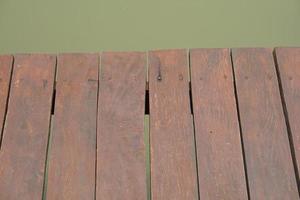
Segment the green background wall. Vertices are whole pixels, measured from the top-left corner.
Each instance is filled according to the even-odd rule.
[[[64,52],[112,50],[143,50],[165,48],[223,47],[269,46],[300,46],[300,0],[294,0],[47,0],[0,0],[0,53],[39,52]]]

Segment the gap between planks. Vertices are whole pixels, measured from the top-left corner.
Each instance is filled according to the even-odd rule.
[[[190,51],[188,48],[187,55],[188,74],[189,90],[189,100],[192,123],[192,125],[194,144],[195,161],[196,167],[197,184],[198,200],[200,200],[200,182],[199,175],[198,158],[197,143],[196,136],[195,121],[193,105],[192,85],[191,80],[191,62]]]
[[[239,129],[240,136],[241,142],[242,155],[243,159],[244,170],[246,182],[247,195],[248,199],[248,200],[252,199],[250,197],[249,183],[248,179],[247,166],[245,156],[245,151],[243,137],[241,123],[240,112],[239,108],[239,104],[237,92],[236,80],[234,68],[233,63],[232,55],[232,51],[230,48],[230,59],[232,71],[233,77],[233,84],[234,92],[237,114]]]
[[[277,78],[278,80],[278,84],[280,95],[282,105],[284,114],[285,121],[287,129],[288,136],[292,158],[293,165],[296,178],[297,187],[299,196],[300,196],[300,190],[299,173],[298,169],[296,156],[295,151],[295,147],[292,134],[289,117],[287,108],[286,101],[284,97],[284,93],[282,83],[277,56],[274,48],[273,53],[274,63],[275,65]]]
[[[6,98],[5,109],[3,117],[2,128],[2,130],[0,130],[0,152],[1,150],[3,137],[5,124],[6,120],[6,116],[7,116],[9,100],[11,87],[12,78],[14,69],[14,56],[12,56],[11,69],[9,80],[7,96]]]

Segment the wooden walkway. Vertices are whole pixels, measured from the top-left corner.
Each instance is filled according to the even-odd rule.
[[[106,52],[99,54],[62,54],[56,55],[40,54],[0,55],[0,200],[144,200],[148,199],[157,200],[288,200],[299,199],[300,129],[300,48],[213,49],[167,50],[144,52]],[[149,123],[145,123],[145,115],[149,116]]]

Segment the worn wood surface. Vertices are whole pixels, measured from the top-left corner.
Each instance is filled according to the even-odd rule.
[[[234,91],[233,76],[229,49],[195,49],[190,52],[191,81],[194,113],[195,130],[197,149],[200,199],[204,200],[207,199],[213,200],[222,199],[247,199],[247,192],[242,150],[237,111]]]
[[[74,200],[87,199],[94,199],[95,189],[95,171],[96,149],[96,130],[97,108],[98,78],[99,58],[98,54],[63,54],[58,56],[56,95],[56,99],[53,122],[53,129],[51,133],[51,140],[49,154],[49,167],[48,176],[47,199],[70,199]]]
[[[55,57],[50,55],[16,55],[14,63],[14,71],[12,79],[9,103],[8,105],[7,118],[4,129],[3,136],[2,146],[0,154],[0,199],[7,200],[33,200],[42,198],[44,174],[47,144],[49,129],[52,95],[54,82],[55,66]]]
[[[99,86],[98,128],[97,137],[97,188],[96,199],[101,200],[113,199],[132,200],[142,200],[147,198],[146,185],[146,168],[144,136],[144,112],[145,98],[146,70],[146,53],[108,53],[102,53],[101,62],[101,70]]]
[[[288,136],[280,95],[274,62],[271,49],[264,49],[234,49],[232,54],[236,81],[237,93],[241,121],[241,125],[245,150],[245,155],[250,194],[251,199],[268,199],[272,200],[293,199],[299,199],[297,187]]]
[[[0,130],[3,135],[0,151],[0,200],[80,199],[115,200],[192,200],[237,199],[290,200],[299,199],[299,183],[300,139],[299,135],[300,93],[300,48],[277,48],[274,53],[272,49],[252,48],[248,49],[194,49],[160,50],[145,52],[127,52],[77,53],[53,55],[45,54],[26,54],[11,56],[0,56]]]
[[[190,108],[187,58],[187,54],[186,50],[171,50],[169,51],[153,51],[149,53],[149,84],[150,106],[150,120],[151,176],[151,185],[152,199],[159,200],[167,200],[198,199],[197,178],[196,162],[193,129]]]
[[[297,171],[299,174],[300,160],[300,48],[277,48],[276,53],[277,65],[282,88],[283,100],[285,104],[286,112],[288,119],[288,123],[291,133],[291,143],[293,147],[293,153],[295,154]],[[300,180],[296,180],[299,182]]]
[[[7,103],[9,92],[9,86],[11,78],[12,67],[13,57],[9,55],[2,55],[4,56],[0,56],[0,149],[1,147],[1,143],[3,127],[6,113],[7,107]]]

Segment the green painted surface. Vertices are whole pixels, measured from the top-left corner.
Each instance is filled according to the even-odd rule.
[[[84,0],[4,0],[0,0],[0,53],[35,52],[61,52],[113,50],[143,50],[163,48],[224,47],[259,46],[271,47],[276,46],[300,46],[300,0],[189,0]]]

